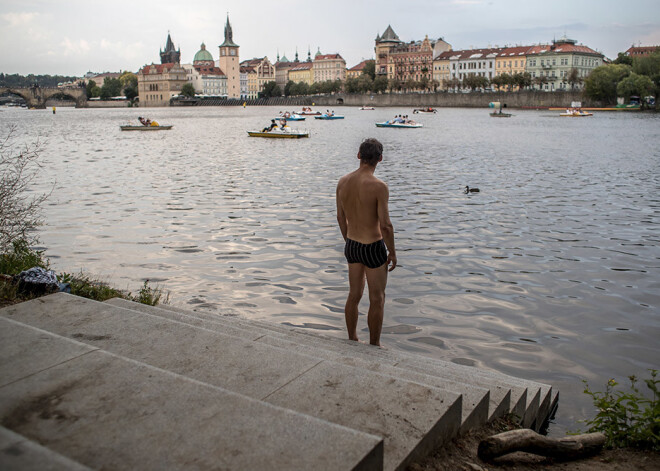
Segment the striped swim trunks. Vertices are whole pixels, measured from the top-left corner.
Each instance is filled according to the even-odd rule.
[[[346,239],[344,254],[349,264],[354,263],[360,263],[369,268],[378,268],[387,262],[387,251],[383,239],[369,244],[364,244],[350,239]]]

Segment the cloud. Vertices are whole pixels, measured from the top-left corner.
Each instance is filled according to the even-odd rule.
[[[3,13],[0,17],[9,24],[9,27],[22,27],[33,22],[33,20],[37,18],[38,13],[32,12],[22,12],[20,13]]]
[[[75,40],[71,40],[66,36],[60,44],[61,49],[60,53],[65,56],[77,56],[87,54],[91,50],[91,46],[86,40],[82,39]]]

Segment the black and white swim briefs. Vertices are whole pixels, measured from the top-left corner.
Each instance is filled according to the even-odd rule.
[[[364,244],[350,239],[346,239],[344,254],[349,264],[354,263],[360,263],[369,268],[378,268],[387,262],[387,252],[385,244],[382,239],[378,241],[368,244]]]

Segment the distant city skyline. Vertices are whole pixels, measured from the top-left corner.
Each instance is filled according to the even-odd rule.
[[[218,45],[222,43],[226,18],[229,13],[235,41],[240,47],[240,60],[266,56],[274,63],[278,52],[293,61],[297,49],[301,61],[306,59],[308,50],[342,54],[349,68],[373,56],[374,40],[390,24],[402,41],[444,38],[455,49],[478,48],[546,43],[565,35],[612,58],[632,45],[660,45],[660,3],[656,0],[632,0],[625,2],[610,0],[558,0],[550,3],[524,0],[406,0],[357,1],[337,0],[330,3],[311,0],[291,0],[284,5],[273,1],[253,0],[247,5],[227,2],[164,0],[155,4],[120,0],[102,3],[74,0],[65,3],[41,0],[8,1],[0,0],[0,73],[65,75],[82,76],[88,71],[97,72],[137,71],[142,65],[160,62],[159,51],[163,49],[169,31],[176,47],[181,49],[181,63],[191,63],[202,42],[217,61]]]

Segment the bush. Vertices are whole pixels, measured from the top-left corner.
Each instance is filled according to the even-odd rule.
[[[13,276],[34,267],[49,268],[49,261],[43,259],[43,252],[32,250],[26,240],[20,239],[12,241],[12,247],[9,251],[0,254],[0,274],[10,275]]]
[[[16,130],[16,126],[11,126],[4,140],[0,140],[0,254],[12,250],[12,245],[15,240],[21,240],[33,245],[37,239],[35,230],[41,223],[40,217],[41,205],[49,195],[45,194],[28,197],[26,193],[30,192],[30,186],[37,174],[39,167],[40,144],[38,142],[32,146],[18,147],[14,142],[13,136]]]
[[[608,381],[605,392],[592,392],[585,380],[585,393],[591,396],[598,412],[593,419],[585,421],[590,427],[587,432],[603,432],[607,438],[606,445],[611,448],[630,447],[660,451],[660,403],[658,396],[658,389],[657,370],[650,370],[651,378],[643,381],[651,392],[652,398],[648,398],[642,395],[636,385],[638,379],[634,376],[630,376],[630,392],[614,391],[618,384],[613,378]]]
[[[92,278],[82,273],[75,275],[64,273],[58,275],[58,280],[62,283],[69,283],[71,290],[71,294],[102,302],[117,297],[148,305],[155,306],[160,303],[163,294],[161,288],[150,288],[148,279],[146,280],[137,295],[110,287],[107,283]],[[169,295],[167,295],[164,303],[169,302]]]

